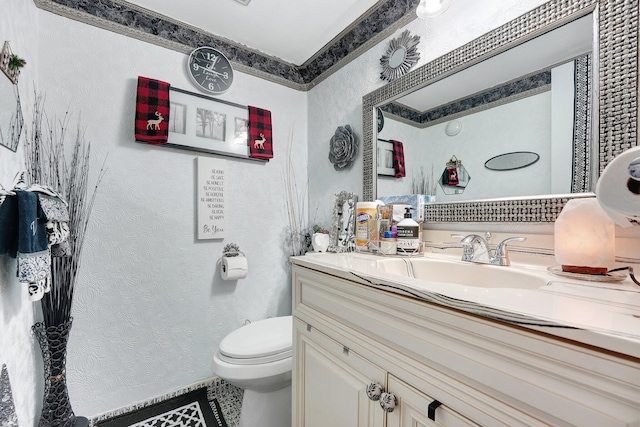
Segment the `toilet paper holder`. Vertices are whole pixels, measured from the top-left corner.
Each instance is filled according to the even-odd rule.
[[[231,243],[223,247],[223,256],[220,265],[220,273],[223,280],[237,280],[246,278],[248,271],[248,265],[246,257],[244,253],[240,251],[238,245]]]

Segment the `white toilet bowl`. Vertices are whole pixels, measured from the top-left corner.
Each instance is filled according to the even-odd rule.
[[[214,356],[214,373],[231,384],[244,389],[244,394],[240,419],[240,427],[291,427],[291,382],[292,360],[292,315],[262,320],[248,324],[228,334],[221,342],[218,350]]]

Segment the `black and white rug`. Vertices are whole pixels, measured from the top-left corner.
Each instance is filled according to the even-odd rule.
[[[215,397],[210,403],[207,399],[207,388],[203,387],[187,393],[141,409],[96,423],[96,427],[228,427],[218,402]]]

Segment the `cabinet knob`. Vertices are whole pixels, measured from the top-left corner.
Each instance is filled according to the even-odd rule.
[[[380,404],[383,410],[388,413],[393,412],[397,404],[398,400],[395,394],[393,393],[383,393],[380,397]]]
[[[384,391],[384,386],[380,383],[372,383],[367,386],[366,391],[368,398],[373,401],[378,401]]]

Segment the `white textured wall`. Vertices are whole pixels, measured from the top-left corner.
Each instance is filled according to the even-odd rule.
[[[221,98],[239,103],[256,105],[272,111],[275,158],[267,164],[227,159],[227,236],[226,240],[195,240],[195,159],[198,153],[134,143],[133,124],[137,76],[141,75],[170,82],[174,86],[194,91],[184,71],[187,56],[41,11],[39,31],[40,37],[39,88],[45,94],[48,113],[61,115],[67,107],[78,116],[92,145],[92,167],[95,174],[106,156],[106,173],[100,186],[88,232],[73,312],[74,320],[68,355],[68,381],[73,406],[78,414],[93,416],[212,377],[212,357],[222,337],[246,321],[291,313],[289,268],[283,246],[286,217],[283,182],[288,140],[292,128],[294,143],[292,155],[298,177],[306,177],[307,94],[236,72],[233,88]],[[218,265],[224,243],[236,242],[249,259],[249,277],[236,283],[221,281]]]
[[[39,354],[40,350],[33,337],[30,328],[35,322],[35,313],[36,305],[28,301],[27,287],[18,283],[15,276],[16,268],[15,260],[5,256],[0,256],[0,365],[6,363],[11,382],[15,406],[20,426],[32,426],[39,416],[42,394],[42,369]],[[29,127],[31,122],[31,108],[26,100],[30,99],[37,76],[38,63],[37,34],[33,29],[37,28],[38,22],[37,10],[32,1],[16,0],[3,0],[0,16],[0,49],[5,40],[9,41],[13,52],[28,62],[20,74],[18,86],[22,101],[25,127]],[[17,172],[22,169],[24,138],[15,153],[0,145],[0,182],[5,188],[10,187]],[[0,72],[0,77],[5,83],[11,84]]]
[[[462,194],[444,194],[441,185],[437,185],[436,200],[445,202],[498,197],[502,195],[523,196],[551,193],[551,90],[543,93],[462,117],[456,120],[462,124],[461,132],[454,136],[446,136],[445,129],[448,121],[419,130],[417,135],[406,135],[407,140],[392,136],[394,132],[407,134],[406,128],[417,129],[408,125],[403,125],[381,132],[390,138],[403,140],[405,148],[406,179],[378,178],[378,195],[409,194],[412,179],[423,165],[425,173],[430,173],[432,165],[436,182],[444,171],[447,162],[454,156],[461,160],[471,179]],[[484,163],[496,155],[517,151],[531,151],[540,154],[541,161],[522,169],[498,172],[486,169]],[[565,138],[564,145],[572,145]],[[399,122],[389,121],[392,125]],[[499,122],[502,126],[494,126]]]
[[[435,18],[427,20],[416,19],[373,48],[366,52],[312,89],[309,93],[309,171],[310,183],[309,202],[312,212],[319,206],[317,220],[330,224],[332,211],[327,205],[333,203],[335,193],[345,189],[362,195],[362,156],[360,155],[350,171],[335,172],[328,159],[328,142],[337,126],[349,123],[362,136],[362,97],[385,83],[380,78],[380,57],[386,52],[390,40],[397,37],[406,29],[422,38],[418,46],[421,56],[416,68],[462,45],[544,3],[544,0],[508,0],[499,2],[487,0],[455,0],[446,13]]]

